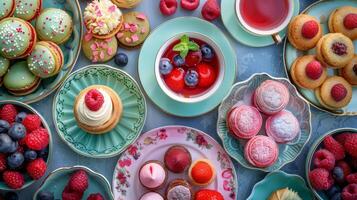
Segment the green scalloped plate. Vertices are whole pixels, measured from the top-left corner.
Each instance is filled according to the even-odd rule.
[[[69,75],[73,68],[75,64],[80,53],[83,32],[82,17],[80,6],[78,0],[43,0],[43,8],[59,8],[64,10],[72,16],[74,26],[72,35],[70,39],[64,44],[60,45],[64,56],[64,65],[58,75],[47,79],[43,79],[37,90],[30,94],[23,96],[15,96],[7,92],[7,91],[4,87],[0,87],[0,100],[15,100],[27,103],[31,103],[36,102],[46,97],[56,90],[65,79]]]
[[[89,184],[88,189],[84,192],[83,199],[87,199],[88,196],[93,193],[99,193],[103,196],[105,200],[112,200],[114,199],[109,182],[104,176],[84,166],[75,166],[71,167],[62,167],[55,170],[48,175],[40,187],[35,193],[32,200],[37,200],[40,191],[44,191],[53,192],[55,199],[61,199],[63,190],[67,184],[70,178],[71,174],[77,170],[85,170],[88,175]]]
[[[133,78],[124,71],[102,64],[90,65],[73,72],[64,82],[56,94],[53,103],[53,117],[55,126],[58,133],[65,143],[76,152],[87,157],[100,158],[106,158],[118,155],[137,139],[141,132],[145,122],[147,112],[145,98],[138,85]],[[87,133],[77,126],[76,120],[73,113],[73,106],[75,99],[79,92],[87,87],[96,84],[105,85],[113,89],[120,97],[123,103],[123,111],[121,119],[115,128],[111,131],[107,133],[99,135],[95,135]]]
[[[236,83],[232,88],[230,92],[222,102],[218,110],[217,128],[217,132],[222,141],[224,147],[228,154],[243,166],[249,169],[260,170],[266,172],[271,172],[279,169],[288,163],[294,161],[296,157],[300,154],[303,148],[308,141],[311,135],[311,114],[309,105],[298,93],[293,85],[286,78],[276,78],[264,73],[254,74],[246,81]],[[290,100],[286,108],[286,109],[293,113],[299,122],[301,131],[299,137],[290,143],[284,144],[279,144],[279,156],[277,161],[271,166],[264,168],[259,168],[252,165],[245,159],[244,152],[245,140],[239,140],[235,138],[230,134],[226,124],[226,118],[228,111],[239,101],[243,101],[246,105],[251,105],[252,96],[256,88],[265,80],[273,80],[281,82],[287,87],[290,92]],[[265,134],[265,117],[263,114],[263,119],[264,119],[262,128],[258,134]]]

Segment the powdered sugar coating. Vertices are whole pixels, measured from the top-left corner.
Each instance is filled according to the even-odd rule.
[[[250,164],[257,167],[266,167],[270,166],[275,163],[278,157],[279,152],[278,147],[274,140],[266,136],[260,135],[258,135],[249,140],[245,147],[245,157]]]
[[[189,188],[182,185],[178,185],[170,189],[167,193],[167,200],[190,200],[191,198],[191,192]]]
[[[298,121],[294,115],[290,112],[286,110],[283,110],[277,114],[268,118],[266,124],[266,131],[267,135],[273,138],[276,142],[281,143],[285,143],[291,141],[299,134],[300,130],[300,126]]]

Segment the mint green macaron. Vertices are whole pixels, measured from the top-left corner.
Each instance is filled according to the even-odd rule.
[[[10,61],[7,59],[1,56],[0,57],[0,77],[4,76],[6,73],[10,65]]]

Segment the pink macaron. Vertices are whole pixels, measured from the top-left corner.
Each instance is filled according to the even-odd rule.
[[[253,97],[253,101],[256,107],[262,112],[268,115],[272,115],[277,113],[284,109],[286,109],[285,108],[289,102],[290,95],[288,90],[286,86],[283,84],[277,81],[271,80],[266,80],[256,89]]]
[[[300,126],[298,121],[296,117],[290,112],[286,110],[283,110],[275,115],[269,117],[266,121],[265,130],[266,128],[266,134],[270,137],[274,139],[277,143],[286,143],[292,141],[300,132]]]
[[[270,166],[274,164],[278,158],[279,152],[278,146],[276,142],[272,139],[269,137],[262,135],[257,135],[248,141],[245,147],[244,154],[246,159],[251,165],[262,168]]]
[[[231,133],[236,137],[240,139],[249,139],[255,136],[260,130],[262,126],[263,119],[260,113],[255,107],[246,105],[240,105],[238,106],[234,106],[230,111],[228,114],[227,123],[227,125]]]

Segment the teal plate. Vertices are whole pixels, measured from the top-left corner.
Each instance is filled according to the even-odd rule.
[[[319,137],[311,146],[307,155],[307,157],[305,167],[305,174],[307,181],[308,184],[311,189],[316,197],[320,200],[329,200],[329,197],[322,191],[318,191],[313,188],[310,181],[308,177],[309,171],[313,169],[312,163],[313,155],[321,146],[322,143],[325,137],[336,134],[344,132],[348,132],[352,133],[357,134],[357,129],[355,128],[338,128],[340,129],[335,129]]]
[[[190,117],[202,115],[214,109],[228,92],[235,79],[237,64],[236,54],[230,43],[224,34],[213,24],[195,17],[180,17],[168,21],[162,24],[152,32],[143,45],[140,54],[138,64],[138,70],[141,83],[148,97],[159,107],[165,112],[174,115],[184,117]],[[225,74],[222,83],[214,94],[206,100],[196,103],[184,103],[173,100],[162,91],[156,80],[155,73],[155,59],[161,47],[166,41],[175,36],[186,32],[195,32],[206,36],[216,43],[223,52],[225,66]]]
[[[357,7],[357,1],[353,0],[326,0],[322,1],[319,1],[310,5],[302,12],[317,18],[322,26],[324,33],[328,33],[328,18],[331,12],[335,9],[342,6],[352,6]],[[353,96],[351,101],[348,106],[342,109],[332,111],[327,108],[323,107],[316,98],[313,90],[301,88],[296,85],[299,92],[309,103],[318,109],[337,115],[357,115],[357,87],[353,87]],[[283,54],[284,58],[285,71],[290,80],[292,80],[289,72],[293,62],[297,57],[311,54],[315,54],[315,49],[307,51],[302,51],[295,49],[286,38],[284,48],[284,52]],[[337,70],[328,69],[329,75],[336,74],[337,76]],[[357,47],[357,40],[354,41],[354,46]],[[355,53],[357,53],[357,48],[355,48]]]
[[[37,200],[39,192],[44,191],[53,192],[55,199],[62,199],[62,192],[67,184],[70,178],[71,174],[78,170],[83,170],[87,172],[89,185],[87,190],[85,191],[82,199],[87,199],[88,196],[93,193],[99,193],[103,196],[105,200],[114,200],[113,194],[112,194],[110,185],[107,179],[102,175],[84,166],[75,166],[71,167],[65,167],[59,168],[50,173],[46,178],[40,187],[35,193],[32,200]]]
[[[48,157],[46,161],[47,165],[50,163],[52,155],[52,145],[53,147],[52,135],[51,130],[48,125],[46,121],[40,113],[33,108],[27,104],[23,103],[19,101],[9,100],[0,100],[0,107],[5,104],[11,104],[15,105],[18,109],[18,111],[23,111],[28,113],[32,113],[38,115],[41,119],[43,127],[48,130],[49,136],[48,156]],[[26,174],[24,177],[25,179],[25,183],[22,188],[16,190],[21,190],[28,187],[37,181],[32,179]],[[0,181],[0,190],[10,191],[11,190],[15,190],[13,189],[9,188],[3,181]]]
[[[269,173],[262,181],[261,181],[256,184],[255,185],[252,190],[251,195],[246,199],[249,200],[268,199],[273,192],[280,189],[287,188],[291,189],[296,192],[297,192],[301,199],[306,200],[311,200],[314,198],[313,194],[309,188],[307,187],[305,182],[303,178],[297,175],[289,174],[286,173],[282,171],[277,171]]]
[[[294,161],[296,157],[300,154],[303,148],[308,141],[311,135],[311,114],[309,105],[298,93],[293,85],[285,78],[276,78],[264,73],[252,75],[248,80],[236,83],[232,88],[230,92],[221,103],[218,111],[217,128],[217,132],[222,141],[224,147],[228,154],[243,166],[249,169],[260,170],[266,172],[276,171],[288,163]],[[299,122],[301,131],[298,137],[290,143],[284,144],[279,144],[279,156],[277,161],[271,166],[264,168],[259,168],[252,165],[244,158],[244,147],[247,140],[239,140],[235,138],[230,134],[226,124],[226,116],[230,109],[239,101],[243,101],[244,104],[251,105],[252,96],[256,88],[265,80],[274,80],[282,83],[287,87],[290,92],[290,101],[286,108],[286,109],[293,113]],[[265,134],[265,115],[264,117],[263,126],[259,133],[260,134]]]
[[[145,122],[147,112],[145,98],[138,85],[133,78],[124,71],[102,64],[90,65],[76,71],[69,76],[61,86],[56,95],[53,102],[53,118],[56,129],[60,137],[76,152],[82,155],[95,158],[106,158],[118,155],[137,139],[141,132]],[[113,89],[121,98],[123,105],[123,112],[120,120],[116,127],[111,131],[105,134],[95,135],[87,133],[77,126],[76,120],[73,113],[73,108],[76,96],[84,89],[94,84],[105,85]]]
[[[271,36],[258,36],[251,33],[246,30],[239,21],[236,12],[236,1],[234,0],[221,0],[221,16],[223,23],[224,24],[226,28],[232,36],[234,38],[239,42],[245,45],[253,47],[262,47],[271,45],[275,43]],[[299,0],[292,0],[294,4],[293,6],[294,6],[293,16],[295,16],[299,14],[300,5],[299,4]],[[279,33],[279,34],[281,38],[284,38],[286,33],[286,28]]]
[[[83,32],[82,17],[80,6],[78,0],[42,0],[43,8],[59,8],[64,10],[72,17],[74,26],[72,35],[68,41],[64,44],[60,45],[64,56],[64,65],[58,75],[47,79],[43,79],[37,90],[32,93],[28,95],[18,97],[8,93],[4,87],[0,87],[0,100],[15,100],[27,103],[31,103],[36,102],[46,97],[56,90],[65,79],[69,75],[73,68],[75,64],[80,53]]]

